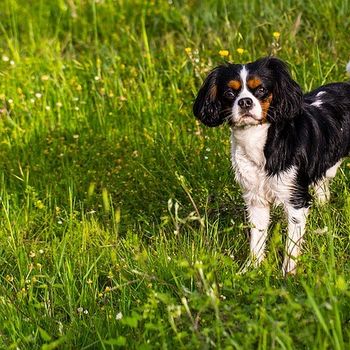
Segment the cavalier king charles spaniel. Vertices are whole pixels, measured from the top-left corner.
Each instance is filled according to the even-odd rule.
[[[256,266],[263,260],[270,217],[270,206],[275,203],[283,205],[288,221],[288,230],[283,268],[283,274],[295,273],[297,259],[300,254],[311,197],[308,190],[313,186],[316,197],[323,203],[329,198],[329,182],[334,176],[343,159],[350,154],[350,83],[333,83],[322,86],[306,94],[303,93],[300,87],[292,78],[285,63],[275,57],[267,57],[244,65],[228,63],[217,67],[210,72],[199,91],[193,107],[194,115],[204,124],[211,127],[227,122],[231,128],[231,156],[237,182],[241,185],[251,227],[250,236],[250,248],[251,262]],[[350,62],[346,68],[350,75]]]

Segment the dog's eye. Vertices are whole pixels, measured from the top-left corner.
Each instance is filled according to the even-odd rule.
[[[262,86],[261,86],[257,88],[256,91],[257,94],[262,96],[263,95],[267,92],[267,89]]]
[[[235,98],[236,95],[235,94],[232,90],[229,90],[225,91],[223,95],[224,95],[224,97],[231,100]]]

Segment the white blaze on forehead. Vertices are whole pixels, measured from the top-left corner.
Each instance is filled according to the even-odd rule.
[[[245,66],[244,65],[242,69],[240,72],[240,77],[242,81],[242,88],[240,93],[237,98],[237,101],[242,98],[248,97],[252,99],[254,103],[254,105],[258,104],[260,105],[259,101],[258,101],[252,93],[248,90],[247,85],[247,78],[249,73]]]
[[[246,89],[246,85],[247,81],[248,71],[245,66],[246,65],[243,65],[242,70],[240,72],[240,77],[242,81],[243,87],[243,89]]]
[[[242,83],[242,87],[236,99],[232,108],[233,119],[234,121],[238,121],[240,119],[242,110],[238,105],[238,101],[243,98],[248,98],[252,99],[253,103],[252,107],[249,111],[249,113],[253,115],[255,119],[260,120],[261,120],[263,116],[262,109],[261,105],[258,99],[251,93],[247,87],[247,80],[249,73],[249,72],[244,64],[239,74]]]

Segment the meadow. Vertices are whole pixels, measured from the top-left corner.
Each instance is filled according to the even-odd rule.
[[[312,205],[303,253],[297,275],[284,278],[281,271],[286,224],[280,208],[274,209],[266,262],[260,268],[241,273],[248,258],[248,226],[239,187],[235,184],[229,157],[229,127],[207,128],[199,124],[192,115],[192,104],[196,93],[208,71],[225,60],[242,64],[273,53],[288,63],[293,75],[305,92],[327,82],[346,80],[345,67],[350,57],[350,4],[348,0],[280,1],[178,0],[1,0],[0,5],[0,293],[0,349],[13,349],[348,349],[350,345],[350,161],[345,161],[331,187],[332,199],[324,206]]]

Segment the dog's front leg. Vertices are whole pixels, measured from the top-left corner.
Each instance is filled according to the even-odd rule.
[[[301,252],[301,248],[305,231],[306,220],[308,213],[308,208],[304,207],[305,208],[296,209],[289,205],[285,207],[288,219],[288,235],[286,241],[286,248],[284,261],[283,266],[283,271],[284,275],[289,274],[295,274],[296,271],[297,259]]]
[[[268,227],[270,219],[270,209],[269,205],[261,206],[248,205],[247,207],[249,220],[252,226],[250,233],[250,248],[251,262],[256,266],[260,264],[264,258]]]

